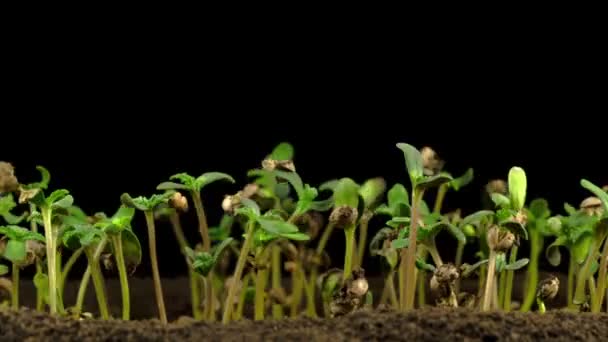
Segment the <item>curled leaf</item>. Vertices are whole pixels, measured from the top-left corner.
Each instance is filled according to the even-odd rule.
[[[432,188],[437,187],[443,184],[448,183],[454,179],[450,176],[446,174],[441,173],[433,176],[423,178],[418,180],[417,184],[416,182],[416,187],[419,189],[428,189]]]
[[[505,265],[504,269],[507,270],[513,271],[518,270],[524,267],[529,263],[529,259],[527,258],[522,258],[512,263],[508,264]]]
[[[498,193],[491,193],[490,195],[492,200],[497,207],[506,208],[507,208],[511,205],[510,199],[506,196],[502,194]]]
[[[396,146],[403,152],[407,170],[411,180],[412,184],[416,184],[423,176],[423,162],[422,157],[420,151],[413,146],[409,144],[405,143],[397,143]]]
[[[225,173],[219,172],[208,172],[199,176],[195,181],[196,190],[199,191],[206,186],[217,181],[222,180],[227,181],[230,183],[236,183],[233,177]]]
[[[545,251],[545,256],[546,258],[552,266],[558,266],[561,262],[561,254],[559,248],[561,246],[565,246],[567,242],[565,236],[559,236],[554,242],[549,245]]]
[[[415,264],[418,269],[421,270],[433,273],[433,272],[437,271],[436,270],[435,266],[432,265],[427,263],[421,259],[420,258],[416,258]]]
[[[451,181],[449,183],[450,187],[451,187],[456,191],[471,183],[474,177],[474,172],[472,168],[469,168],[464,174],[457,178],[455,178]]]
[[[158,190],[185,190],[189,188],[186,185],[169,181],[167,181],[159,184],[156,188]]]
[[[269,156],[269,159],[278,160],[292,160],[294,155],[294,149],[292,145],[290,143],[286,142],[282,142],[275,146],[275,147],[272,152]]]
[[[486,218],[490,217],[494,215],[494,212],[489,210],[481,210],[467,216],[461,221],[460,225],[463,226],[470,224],[476,224],[478,223],[482,220]]]

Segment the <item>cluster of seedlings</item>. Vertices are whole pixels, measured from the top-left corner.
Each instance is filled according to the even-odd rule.
[[[134,215],[144,215],[146,224],[158,316],[164,324],[167,320],[156,250],[155,223],[162,219],[170,222],[185,262],[188,266],[193,317],[198,320],[230,322],[244,317],[244,307],[253,306],[253,319],[293,317],[300,315],[334,317],[367,307],[387,306],[403,311],[425,306],[468,307],[480,310],[513,310],[545,312],[545,302],[554,298],[561,289],[558,277],[539,279],[539,261],[544,257],[555,267],[562,262],[561,251],[568,250],[567,310],[600,312],[607,301],[608,243],[608,193],[586,179],[580,184],[592,194],[577,207],[565,203],[564,214],[552,215],[546,200],[540,198],[526,202],[527,180],[525,171],[519,167],[510,168],[506,180],[493,180],[485,186],[485,209],[462,216],[460,210],[444,213],[441,208],[447,194],[467,186],[473,179],[473,169],[456,178],[444,170],[445,163],[428,146],[419,150],[405,142],[396,145],[403,153],[409,181],[388,186],[383,178],[372,178],[359,183],[348,177],[328,181],[315,187],[304,182],[296,171],[291,144],[281,142],[262,162],[260,167],[247,172],[251,182],[235,194],[225,196],[221,204],[224,214],[217,226],[208,226],[202,195],[204,187],[216,182],[235,183],[232,176],[219,172],[208,172],[196,177],[184,173],[176,174],[156,186],[156,192],[147,197],[123,193],[114,214],[97,213],[88,215],[76,205],[68,189],[49,191],[50,173],[43,167],[38,167],[41,177],[40,182],[20,183],[10,163],[0,162],[0,215],[5,224],[0,227],[0,288],[3,292],[3,306],[19,309],[20,271],[26,267],[35,267],[34,283],[37,290],[37,310],[83,319],[83,302],[90,280],[93,284],[101,320],[111,318],[107,300],[103,267],[115,269],[120,278],[123,320],[130,320],[129,278],[142,260],[142,247],[132,228]],[[372,294],[362,264],[365,254],[380,261],[386,270],[383,292]],[[88,266],[81,278],[76,303],[64,303],[64,286],[71,268],[79,258],[86,258]],[[331,236],[341,231],[345,234],[344,262],[341,268],[333,265],[326,248]],[[185,238],[180,218],[189,212],[191,202],[197,217],[201,241],[195,244]],[[449,233],[457,249],[453,258],[448,258],[437,248],[436,237],[443,231]],[[526,272],[522,301],[515,307],[512,297],[515,272],[519,270]],[[477,293],[460,291],[463,278],[478,278]],[[473,250],[478,261],[472,264],[463,263],[463,256],[466,248]],[[432,209],[425,200],[425,195],[432,191],[436,194]],[[529,244],[529,255],[523,256],[517,251],[523,243]],[[381,222],[379,229],[370,229],[370,222]],[[322,312],[318,312],[317,297],[321,298]]]

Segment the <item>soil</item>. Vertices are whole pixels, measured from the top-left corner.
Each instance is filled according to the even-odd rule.
[[[330,319],[313,319],[305,317],[280,320],[268,319],[262,322],[245,320],[224,326],[220,323],[197,322],[187,316],[190,312],[187,279],[164,279],[163,285],[170,324],[164,328],[156,318],[156,308],[150,279],[130,279],[132,294],[133,321],[127,322],[116,320],[107,321],[95,320],[76,320],[54,317],[26,308],[20,310],[0,309],[0,341],[199,341],[203,340],[218,341],[386,341],[544,341],[604,341],[608,335],[608,314],[574,313],[550,309],[546,314],[512,312],[508,313],[499,312],[483,313],[462,308],[458,309],[424,308],[408,313],[398,313],[387,310],[362,310],[342,317]],[[120,310],[119,285],[111,279],[107,283],[112,311],[118,317]],[[22,287],[22,304],[33,308],[33,290],[25,281]],[[94,292],[91,287],[84,307],[91,309],[95,307]],[[72,293],[78,284],[74,283],[66,287],[66,303],[73,303]]]

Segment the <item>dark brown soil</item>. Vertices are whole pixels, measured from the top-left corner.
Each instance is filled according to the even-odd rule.
[[[543,341],[604,341],[608,335],[608,314],[571,313],[551,310],[545,315],[534,313],[481,313],[464,309],[449,310],[432,308],[401,314],[388,311],[360,311],[340,318],[330,319],[320,319],[300,318],[277,321],[269,319],[260,323],[246,320],[225,326],[219,323],[194,322],[190,317],[188,281],[184,278],[162,280],[170,325],[164,328],[155,318],[157,314],[151,279],[131,278],[132,300],[132,322],[91,320],[79,321],[54,317],[25,308],[19,311],[0,309],[0,341],[202,341],[333,341],[406,341]],[[107,282],[108,295],[113,315],[118,317],[120,313],[120,292],[118,282],[109,278]],[[34,307],[35,293],[30,281],[25,280],[21,287],[21,301],[23,306]],[[77,282],[67,284],[65,302],[67,306],[73,305]],[[85,310],[97,313],[94,292],[91,286],[85,304]],[[370,281],[372,289],[381,284],[380,279]]]
[[[52,318],[47,315],[24,309],[20,311],[0,311],[0,336],[3,341],[215,341],[426,341],[603,341],[608,335],[608,314],[599,315],[559,312],[551,312],[544,315],[533,313],[481,313],[463,309],[443,310],[436,308],[420,310],[405,314],[377,311],[361,311],[339,318],[325,320],[305,318],[278,320],[268,320],[261,322],[243,321],[224,326],[219,323],[194,322],[189,319],[179,320],[163,328],[157,320],[147,320],[127,322],[90,320],[86,321]]]

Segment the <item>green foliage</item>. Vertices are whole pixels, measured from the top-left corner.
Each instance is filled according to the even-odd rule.
[[[370,208],[374,206],[384,193],[386,189],[386,183],[383,178],[378,177],[369,179],[362,184],[359,188],[359,194],[363,200],[364,204],[366,208]]]
[[[233,242],[233,238],[228,238],[213,248],[211,252],[194,251],[187,247],[185,252],[191,262],[191,266],[194,271],[205,277],[207,277],[210,272],[215,266],[222,252]]]
[[[584,179],[583,178],[580,182],[582,187],[583,187],[591,192],[597,197],[601,200],[603,206],[605,211],[608,212],[608,193],[597,186],[588,180]]]
[[[160,183],[156,188],[158,190],[188,190],[194,192],[199,192],[206,186],[217,181],[223,180],[232,183],[236,183],[233,177],[225,173],[219,172],[208,172],[196,177],[192,176],[187,173],[180,173],[170,176],[170,181]],[[180,181],[178,183],[172,181]]]
[[[374,211],[378,214],[387,215],[392,217],[401,216],[409,216],[411,208],[410,205],[408,192],[402,184],[397,183],[388,191],[387,196],[388,203],[382,204]]]
[[[519,211],[524,207],[525,202],[526,198],[527,186],[527,179],[525,171],[520,167],[515,166],[510,169],[508,176],[508,181],[509,193],[512,209]]]
[[[9,268],[6,265],[0,264],[0,276],[4,276],[5,275],[9,272]]]
[[[24,213],[19,216],[17,216],[10,212],[16,207],[16,205],[12,193],[10,193],[0,197],[0,215],[8,224],[13,225],[18,225],[28,214]]]
[[[455,178],[451,181],[449,182],[449,186],[456,191],[457,191],[469,184],[473,181],[474,176],[474,172],[473,168],[469,168],[464,174],[459,177]]]
[[[294,155],[294,149],[292,145],[290,143],[286,142],[281,142],[274,148],[272,152],[268,157],[268,159],[283,161],[286,160],[292,160]]]
[[[128,207],[143,211],[153,211],[159,208],[161,205],[166,204],[175,192],[173,191],[168,191],[161,194],[154,194],[149,197],[139,196],[135,198],[131,197],[131,195],[127,193],[123,193],[120,198],[122,204]]]
[[[422,157],[420,151],[410,144],[404,143],[398,143],[397,147],[403,152],[408,172],[412,186],[418,189],[423,190],[439,186],[446,183],[453,181],[453,179],[448,173],[442,173],[431,176],[425,176],[424,174]]]

